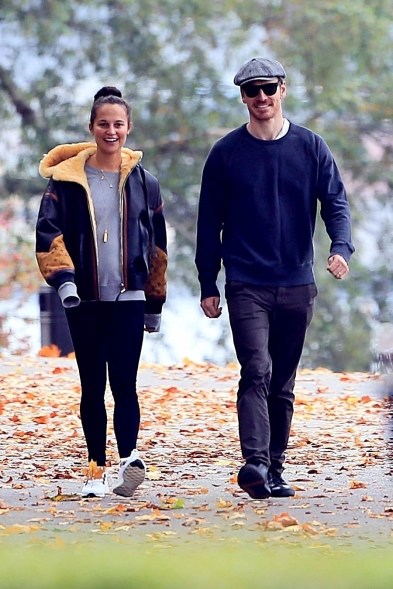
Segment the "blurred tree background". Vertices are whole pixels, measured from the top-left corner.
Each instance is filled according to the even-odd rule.
[[[0,23],[0,114],[2,122],[2,148],[0,156],[0,224],[3,228],[0,240],[0,291],[2,300],[15,296],[15,290],[32,294],[41,285],[34,259],[34,225],[38,201],[46,182],[37,175],[37,165],[43,154],[56,144],[88,140],[88,119],[93,95],[101,85],[117,85],[133,106],[134,129],[128,146],[144,151],[143,165],[159,177],[166,206],[166,216],[171,229],[168,309],[175,308],[180,297],[198,307],[198,288],[193,260],[198,193],[202,166],[213,141],[247,120],[247,113],[232,82],[235,71],[252,56],[270,56],[282,61],[287,71],[288,96],[283,107],[288,118],[321,134],[331,147],[346,182],[354,223],[354,239],[357,250],[352,262],[350,279],[338,283],[325,272],[329,243],[319,222],[316,234],[316,274],[319,293],[314,320],[308,334],[302,362],[310,368],[321,365],[337,370],[369,370],[372,364],[375,327],[393,320],[391,245],[393,237],[392,193],[393,181],[392,87],[393,35],[390,0],[316,0],[311,4],[305,0],[187,0],[110,0],[18,0],[1,0]],[[233,358],[233,349],[226,320],[219,324],[203,323],[215,341],[213,347],[206,346],[205,360],[217,361],[219,348],[224,361]],[[158,338],[162,346],[168,345],[164,331]],[[17,222],[22,218],[29,230],[21,230]]]

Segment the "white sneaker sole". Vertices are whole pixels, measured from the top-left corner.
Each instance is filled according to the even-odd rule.
[[[113,488],[113,492],[116,494],[127,497],[131,497],[137,488],[143,481],[145,477],[145,469],[141,460],[138,459],[128,465],[125,470],[123,474],[123,481],[117,486]]]
[[[103,498],[105,497],[107,493],[100,493],[91,492],[87,493],[79,493],[77,494],[81,496],[81,498]]]
[[[106,494],[110,492],[108,484],[108,479],[106,474],[104,478],[105,483],[100,483],[95,485],[90,483],[85,485],[80,493],[77,494],[83,498],[93,498],[95,497],[100,498],[104,498]]]

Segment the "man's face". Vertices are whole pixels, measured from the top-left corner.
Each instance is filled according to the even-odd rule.
[[[286,90],[285,81],[279,82],[279,78],[272,78],[265,81],[257,80],[247,83],[241,87],[241,94],[243,103],[247,106],[251,118],[261,121],[272,119],[278,115],[282,115],[282,100],[286,94]],[[259,90],[256,96],[249,96],[246,94],[254,94]],[[264,86],[266,91],[264,91]]]

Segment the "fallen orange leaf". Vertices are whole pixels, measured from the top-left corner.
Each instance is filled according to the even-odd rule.
[[[298,520],[286,512],[282,513],[274,516],[273,519],[274,522],[278,523],[284,527],[294,526],[299,524]]]
[[[48,416],[36,416],[38,417],[33,417],[32,420],[33,421],[38,424],[44,424],[48,422],[49,418]]]
[[[367,484],[362,482],[356,481],[350,481],[349,487],[352,489],[366,488],[367,486]]]
[[[51,344],[47,346],[43,346],[40,350],[39,349],[38,356],[45,357],[60,357],[61,353],[61,350],[56,346],[57,345]]]

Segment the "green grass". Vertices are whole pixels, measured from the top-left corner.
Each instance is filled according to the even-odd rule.
[[[324,547],[284,547],[268,544],[219,545],[205,541],[181,548],[151,544],[117,544],[110,540],[104,543],[64,545],[22,545],[18,543],[0,545],[0,589],[7,589],[166,589],[353,589],[391,589],[393,585],[393,560],[391,547],[384,549],[371,548],[337,550]]]

